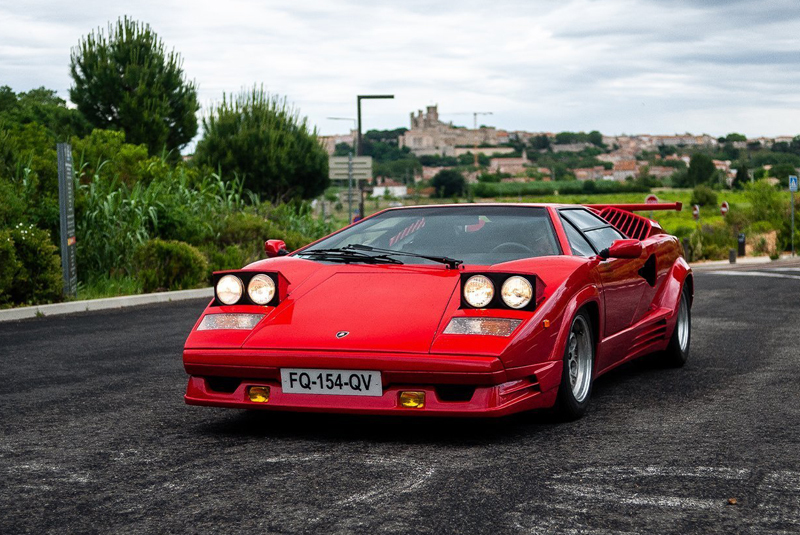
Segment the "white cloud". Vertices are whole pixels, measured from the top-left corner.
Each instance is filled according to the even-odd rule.
[[[67,97],[69,53],[83,35],[125,14],[149,23],[167,45],[182,54],[187,75],[199,83],[201,102],[206,105],[244,87],[263,83],[268,90],[288,97],[323,133],[344,132],[347,123],[326,120],[330,116],[355,117],[355,96],[360,93],[394,93],[395,100],[364,103],[364,129],[407,126],[409,112],[437,102],[445,118],[469,125],[471,115],[445,115],[458,112],[493,111],[483,122],[503,128],[552,131],[598,129],[605,133],[744,132],[752,136],[796,133],[800,68],[800,12],[794,0],[760,2],[676,2],[633,0],[506,1],[374,2],[357,0],[276,2],[249,0],[143,1],[132,3],[83,0],[69,6],[51,1],[29,0],[25,3],[0,0],[0,82],[20,91],[44,85]]]

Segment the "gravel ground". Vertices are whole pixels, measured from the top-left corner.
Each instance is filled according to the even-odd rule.
[[[183,341],[205,302],[191,301],[0,324],[0,533],[404,533],[800,533],[800,335],[800,277],[729,276],[697,273],[691,356],[684,369],[662,369],[651,358],[627,365],[598,380],[589,413],[580,421],[558,425],[542,413],[492,421],[412,419],[259,413],[185,406],[182,399],[186,380],[180,358]]]

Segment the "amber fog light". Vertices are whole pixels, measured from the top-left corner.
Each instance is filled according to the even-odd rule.
[[[269,401],[270,393],[270,388],[267,386],[250,386],[247,390],[249,400],[253,402],[260,403],[265,403]]]
[[[408,408],[424,408],[425,404],[425,392],[413,391],[402,391],[400,394],[399,399],[401,406]]]

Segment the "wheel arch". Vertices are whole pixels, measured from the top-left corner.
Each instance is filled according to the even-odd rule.
[[[572,322],[572,320],[579,311],[586,309],[588,313],[594,338],[593,344],[595,348],[595,358],[599,349],[600,335],[602,331],[602,305],[600,293],[596,286],[592,285],[584,288],[574,296],[570,302],[565,308],[562,322],[562,326],[558,342],[555,346],[556,352],[553,356],[554,359],[559,359],[563,357],[566,347]]]
[[[582,310],[586,310],[589,316],[592,329],[593,339],[593,344],[595,347],[595,356],[599,347],[600,337],[600,311],[599,302],[591,300],[584,303],[581,307],[577,309],[576,313]]]
[[[683,285],[684,290],[688,290],[688,294],[689,306],[691,307],[693,303],[694,293],[694,283],[693,276],[692,272],[688,272],[685,277]]]

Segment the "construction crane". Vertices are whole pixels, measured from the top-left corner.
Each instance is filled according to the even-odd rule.
[[[477,171],[478,166],[477,137],[476,133],[474,140],[474,148],[473,152],[474,158],[474,165]],[[474,131],[478,129],[477,123],[477,119],[478,115],[492,115],[494,112],[473,112],[474,122]]]

